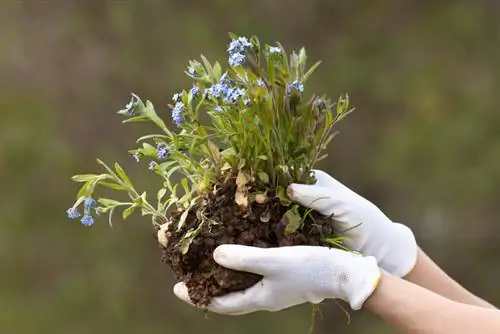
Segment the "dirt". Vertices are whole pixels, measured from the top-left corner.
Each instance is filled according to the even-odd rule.
[[[213,260],[212,255],[216,247],[222,244],[237,244],[253,246],[264,248],[297,245],[316,245],[329,246],[321,239],[331,236],[333,232],[332,221],[330,217],[326,217],[314,212],[308,214],[302,229],[291,235],[285,236],[283,232],[284,226],[280,221],[282,216],[290,208],[280,204],[279,199],[270,192],[268,202],[261,204],[254,202],[246,208],[239,207],[234,200],[236,185],[232,183],[227,183],[218,190],[217,195],[210,194],[206,197],[205,208],[205,216],[217,224],[204,224],[201,231],[191,244],[187,253],[182,255],[179,243],[181,239],[189,229],[196,229],[200,224],[193,209],[189,214],[185,225],[179,232],[175,231],[174,227],[179,219],[180,213],[172,214],[173,223],[167,231],[169,242],[166,248],[162,246],[162,262],[170,266],[178,281],[183,281],[187,285],[190,297],[194,304],[200,307],[207,306],[212,298],[232,292],[244,290],[256,284],[262,277],[258,275],[244,272],[238,272],[221,267]],[[303,214],[306,209],[299,207],[299,211]]]

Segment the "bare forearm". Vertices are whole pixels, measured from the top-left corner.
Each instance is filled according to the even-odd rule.
[[[404,333],[411,334],[454,334],[469,333],[495,334],[500,332],[500,311],[458,303],[447,299],[437,294],[411,283],[384,273],[381,279],[379,286],[372,296],[366,302],[363,306],[381,317],[390,324]]]
[[[420,249],[419,249],[417,261],[415,268],[404,278],[407,280],[442,296],[457,302],[487,308],[494,308],[496,307],[471,293],[450,277]]]

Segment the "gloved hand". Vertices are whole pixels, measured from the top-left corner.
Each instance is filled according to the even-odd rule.
[[[375,257],[380,267],[395,276],[402,277],[408,274],[415,266],[418,250],[415,238],[411,230],[402,224],[394,223],[377,207],[372,203],[348,188],[323,171],[313,170],[317,181],[314,185],[292,184],[288,187],[288,196],[293,200],[305,206],[312,208],[325,215],[332,215],[336,222],[336,233],[348,239],[344,243],[350,248],[366,255]]]
[[[216,248],[214,255],[215,261],[226,268],[259,274],[264,277],[261,281],[245,291],[232,293],[224,296],[213,298],[207,309],[213,312],[232,315],[240,315],[262,310],[277,311],[307,302],[318,303],[325,299],[334,299],[338,298],[348,302],[353,310],[358,310],[377,287],[381,274],[374,257],[364,257],[360,255],[336,249],[314,246],[295,246],[266,249],[239,245],[223,245]],[[182,300],[191,303],[186,285],[179,283],[174,286],[174,293]]]

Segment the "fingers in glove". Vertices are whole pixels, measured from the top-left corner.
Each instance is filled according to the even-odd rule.
[[[332,192],[329,188],[321,186],[316,185],[294,184],[290,184],[287,189],[287,193],[288,197],[294,201],[299,203],[304,206],[314,209],[322,214],[327,215],[333,214],[332,209],[332,204],[333,196]]]
[[[264,276],[272,275],[280,264],[278,259],[273,255],[277,252],[269,252],[270,249],[266,249],[255,247],[229,244],[227,245],[222,245],[216,248],[213,255],[215,261],[222,266],[230,269],[258,274]]]
[[[241,292],[234,292],[221,297],[212,298],[211,303],[207,306],[206,310],[216,313],[228,315],[242,315],[254,312],[255,310],[255,296],[258,295],[262,285],[259,282],[257,285]],[[176,284],[174,287],[174,293],[178,298],[187,303],[194,306],[189,296],[187,285],[181,282]]]

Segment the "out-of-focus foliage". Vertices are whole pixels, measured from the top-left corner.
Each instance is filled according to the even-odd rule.
[[[152,99],[159,113],[169,113],[167,106],[175,89],[189,84],[180,69],[203,51],[208,58],[223,58],[228,30],[243,35],[257,34],[267,44],[279,39],[287,49],[306,46],[312,59],[323,59],[321,68],[311,81],[311,91],[336,96],[348,91],[357,109],[340,127],[342,131],[329,149],[330,157],[321,167],[377,204],[393,219],[412,226],[420,242],[435,260],[467,287],[494,303],[500,303],[498,259],[500,178],[500,93],[500,5],[491,1],[457,1],[445,4],[433,1],[253,1],[52,1],[4,1],[0,3],[0,256],[0,333],[276,333],[307,333],[310,322],[310,307],[305,306],[275,314],[259,314],[237,318],[212,315],[208,318],[172,297],[172,277],[167,268],[161,265],[150,225],[129,221],[110,228],[102,223],[88,230],[77,222],[66,221],[65,210],[76,189],[69,176],[93,168],[95,155],[124,162],[132,177],[142,169],[124,152],[135,147],[130,139],[146,131],[120,125],[116,113],[132,91]],[[390,329],[377,318],[362,312],[354,314],[350,326],[340,309],[332,301],[323,307],[323,319],[317,319],[317,333],[391,333]],[[154,177],[141,179],[145,188],[153,188]]]

